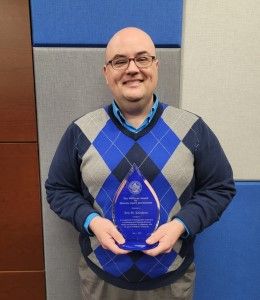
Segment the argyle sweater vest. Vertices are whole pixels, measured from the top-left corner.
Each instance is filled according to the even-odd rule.
[[[111,106],[94,111],[85,115],[70,125],[63,137],[54,157],[46,183],[47,199],[52,209],[62,218],[71,222],[80,233],[80,243],[82,252],[90,268],[104,280],[121,288],[141,290],[152,289],[171,284],[183,274],[193,260],[193,243],[195,234],[217,220],[234,194],[234,187],[231,168],[214,134],[199,117],[191,113],[160,103],[156,113],[150,124],[139,133],[133,133],[124,128],[113,115]],[[112,206],[114,196],[120,184],[131,168],[135,163],[143,175],[149,182],[155,191],[160,201],[160,217],[159,226],[177,217],[182,220],[189,229],[190,233],[189,238],[180,238],[170,253],[165,253],[152,257],[138,251],[133,251],[125,255],[116,255],[109,251],[102,248],[95,236],[90,236],[83,226],[85,219],[90,213],[95,212],[108,219],[112,220]]]

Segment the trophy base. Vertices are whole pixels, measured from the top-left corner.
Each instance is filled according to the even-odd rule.
[[[123,244],[117,244],[119,248],[126,250],[133,251],[133,250],[140,251],[152,249],[158,246],[159,243],[151,244],[152,245],[147,244],[144,242],[133,241],[129,241]]]

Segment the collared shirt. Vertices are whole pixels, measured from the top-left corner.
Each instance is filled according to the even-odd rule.
[[[158,107],[158,105],[159,101],[157,97],[155,97],[153,106],[145,119],[141,125],[137,128],[133,127],[125,118],[122,113],[115,100],[112,103],[113,113],[114,115],[121,124],[124,127],[130,131],[136,133],[140,132],[143,129],[148,126],[149,122],[150,123],[154,116]]]

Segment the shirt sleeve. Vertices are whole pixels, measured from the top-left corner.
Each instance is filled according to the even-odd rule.
[[[61,140],[56,151],[49,170],[48,177],[45,184],[47,199],[51,209],[61,218],[70,222],[78,231],[87,233],[84,227],[84,223],[89,214],[96,212],[92,205],[93,201],[92,197],[84,185],[82,181],[80,170],[81,161],[82,161],[77,147],[78,137],[82,134],[80,129],[76,124],[71,124],[66,131]]]
[[[101,215],[97,214],[98,213],[91,213],[86,219],[84,223],[84,227],[85,229],[88,233],[88,234],[93,236],[93,233],[89,227],[90,222],[96,217]]]
[[[177,218],[174,218],[174,220],[176,220],[181,223],[184,227],[185,228],[185,232],[183,233],[181,237],[184,239],[186,239],[188,236],[189,238],[190,232],[188,228],[187,227],[185,223],[184,225],[184,223],[181,219]]]
[[[202,119],[199,119],[194,130],[198,137],[198,144],[194,152],[194,165],[195,187],[195,191],[191,198],[183,206],[179,212],[175,217],[180,219],[189,229],[190,235],[195,235],[218,220],[234,196],[235,194],[235,188],[232,170],[225,154],[216,136],[215,135]]]

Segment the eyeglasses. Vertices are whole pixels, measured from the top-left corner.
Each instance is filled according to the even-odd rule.
[[[126,69],[129,67],[130,61],[132,61],[133,60],[138,68],[147,68],[151,66],[153,61],[157,58],[154,56],[144,55],[142,56],[138,56],[133,58],[123,57],[118,57],[111,60],[106,63],[106,65],[107,65],[111,64],[112,68],[116,70],[121,70]]]

